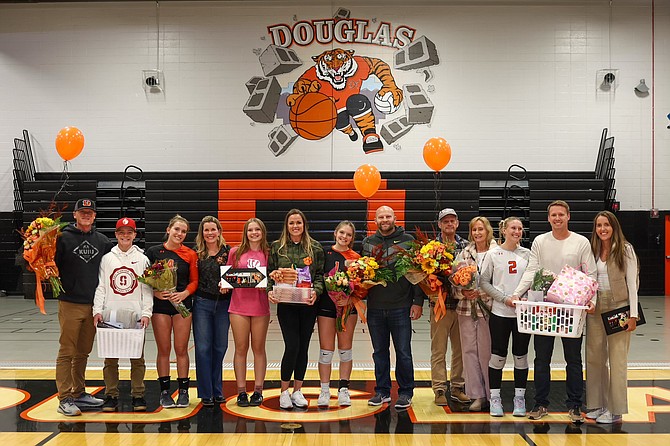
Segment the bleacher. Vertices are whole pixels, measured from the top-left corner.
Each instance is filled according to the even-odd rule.
[[[124,214],[138,221],[138,246],[147,247],[162,242],[169,219],[178,213],[190,221],[192,227],[185,243],[193,245],[199,222],[205,215],[216,215],[222,223],[225,238],[231,244],[239,243],[244,222],[255,215],[266,223],[269,240],[278,239],[287,210],[298,207],[307,215],[310,234],[324,245],[332,243],[332,232],[339,221],[346,219],[353,221],[357,227],[356,248],[365,235],[375,230],[374,213],[380,205],[389,205],[395,209],[398,223],[411,232],[418,228],[429,234],[437,232],[436,215],[444,207],[456,208],[460,220],[459,235],[467,237],[469,219],[481,214],[488,217],[496,230],[499,219],[512,215],[521,216],[528,231],[524,243],[529,246],[536,235],[550,230],[546,212],[547,203],[557,199],[566,200],[572,207],[570,229],[590,237],[593,215],[606,207],[613,180],[599,177],[598,172],[532,172],[514,164],[507,172],[384,172],[381,186],[373,197],[365,199],[355,190],[352,172],[142,172],[139,167],[130,166],[123,172],[70,172],[66,179],[58,172],[37,172],[21,181],[19,221],[15,225],[24,227],[54,202],[66,221],[72,221],[72,208],[79,198],[88,197],[97,201],[97,229],[113,239],[115,221]],[[599,159],[600,172],[612,172],[613,160]],[[12,263],[20,241],[17,233],[14,239]],[[613,149],[601,153],[613,157]],[[26,274],[24,282],[29,281],[32,274]]]

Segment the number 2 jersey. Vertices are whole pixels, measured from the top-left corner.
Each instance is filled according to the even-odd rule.
[[[515,309],[504,304],[505,298],[512,296],[524,273],[527,267],[530,256],[530,250],[519,246],[513,251],[505,250],[499,245],[489,251],[482,265],[480,280],[484,283],[489,283],[493,286],[482,286],[485,292],[494,299],[491,310],[493,314],[503,317],[516,317]]]

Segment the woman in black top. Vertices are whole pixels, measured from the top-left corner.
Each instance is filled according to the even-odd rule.
[[[152,324],[157,347],[157,355],[156,364],[161,393],[160,398],[160,403],[163,408],[184,407],[189,407],[189,363],[188,346],[191,330],[191,316],[183,317],[175,308],[175,304],[183,304],[189,310],[192,306],[192,295],[198,287],[197,255],[193,250],[183,245],[189,228],[189,222],[178,214],[170,220],[166,232],[166,240],[163,244],[150,247],[145,253],[151,264],[164,259],[172,260],[177,270],[177,282],[175,292],[154,290],[154,302],[152,320]],[[175,403],[170,393],[170,353],[173,347],[176,359],[179,394]]]
[[[356,308],[352,308],[343,330],[338,332],[336,328],[337,307],[326,291],[319,298],[317,305],[317,321],[319,334],[320,352],[318,364],[321,387],[320,395],[317,401],[318,407],[328,407],[330,403],[330,380],[332,367],[331,363],[334,355],[335,345],[335,338],[337,340],[339,360],[338,406],[350,406],[349,381],[353,364],[352,350],[353,338],[357,320]],[[334,234],[335,244],[325,251],[324,275],[328,273],[337,266],[339,271],[345,271],[350,262],[357,259],[361,256],[353,250],[355,235],[355,227],[351,221],[341,221],[335,229]]]
[[[220,267],[226,264],[230,247],[226,244],[222,234],[222,228],[218,219],[212,216],[206,216],[201,221],[196,238],[196,251],[198,258],[198,269],[199,273],[198,288],[195,294],[193,309],[193,326],[195,349],[197,390],[203,406],[212,406],[216,403],[224,403],[222,387],[222,365],[228,344],[230,293],[225,294],[221,293],[220,286],[221,275]]]

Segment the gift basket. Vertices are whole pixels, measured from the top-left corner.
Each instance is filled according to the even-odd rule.
[[[273,295],[277,302],[281,303],[310,304],[311,292],[313,291],[309,266],[295,269],[293,268],[279,268],[271,273],[271,277],[275,283],[273,286]]]
[[[96,335],[98,355],[101,358],[123,358],[136,359],[141,357],[144,345],[144,341],[145,329],[124,329],[96,327]]]
[[[134,311],[126,309],[118,310],[104,310],[102,314],[104,322],[97,325],[96,332],[96,338],[98,354],[99,358],[123,358],[136,359],[141,357],[144,345],[145,335],[145,328],[139,328],[138,317]]]
[[[516,313],[518,330],[522,333],[561,337],[577,338],[581,336],[583,331],[586,320],[586,314],[587,306],[583,306],[563,304],[557,304],[548,302],[514,301]]]

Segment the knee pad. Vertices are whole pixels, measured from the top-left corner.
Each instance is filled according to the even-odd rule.
[[[528,356],[527,354],[525,355],[517,356],[515,355],[513,356],[514,360],[514,368],[519,369],[528,369],[529,367],[528,360]]]
[[[492,354],[489,363],[489,367],[493,368],[491,369],[501,370],[503,369],[506,362],[506,358],[495,354]]]
[[[325,350],[321,349],[320,352],[318,363],[323,364],[331,364],[333,358],[334,352],[332,351]]]
[[[353,360],[353,356],[351,348],[347,350],[339,350],[339,354],[340,362],[350,362]]]

